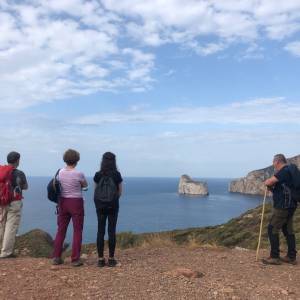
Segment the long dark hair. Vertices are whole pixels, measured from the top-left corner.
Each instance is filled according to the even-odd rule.
[[[117,171],[116,158],[115,154],[111,152],[105,152],[102,157],[102,160],[100,168],[100,172],[103,174],[107,174],[111,173],[115,171]]]

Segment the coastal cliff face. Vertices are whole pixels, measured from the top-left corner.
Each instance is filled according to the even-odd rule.
[[[198,195],[208,195],[208,187],[206,182],[195,181],[191,179],[192,178],[187,175],[182,175],[180,179],[178,190],[179,194]]]
[[[265,187],[264,186],[263,182],[274,174],[274,170],[272,166],[267,167],[263,169],[257,170],[251,172],[245,177],[235,180],[232,181],[229,186],[229,192],[238,193],[257,195],[264,194]],[[296,156],[288,159],[288,163],[292,163],[297,165],[300,169],[300,155]]]

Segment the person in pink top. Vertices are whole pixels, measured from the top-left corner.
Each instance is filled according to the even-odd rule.
[[[80,259],[81,246],[82,242],[82,235],[84,219],[84,205],[82,193],[82,190],[87,188],[88,185],[85,177],[83,173],[75,169],[80,158],[80,154],[76,151],[72,149],[68,149],[63,155],[63,159],[66,164],[67,165],[58,172],[58,180],[61,186],[61,192],[58,207],[58,228],[54,244],[54,251],[52,265],[58,265],[63,263],[63,259],[61,257],[63,249],[63,245],[70,220],[72,219],[73,225],[73,237],[71,261],[73,266],[81,266],[82,262]]]

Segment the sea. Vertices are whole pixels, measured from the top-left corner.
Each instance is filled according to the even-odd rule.
[[[263,197],[238,194],[228,192],[228,185],[232,179],[216,178],[197,178],[207,182],[210,194],[204,197],[179,195],[178,190],[179,178],[138,178],[130,177],[124,179],[123,194],[120,200],[120,206],[117,230],[119,232],[129,231],[134,233],[157,232],[179,229],[208,226],[222,224],[252,208],[257,206],[262,203]],[[57,217],[55,213],[55,204],[48,200],[46,187],[51,178],[45,177],[30,177],[28,180],[29,188],[24,194],[24,203],[21,223],[19,235],[33,229],[38,228],[47,232],[54,236],[57,228]],[[85,206],[85,212],[83,242],[88,243],[95,242],[97,231],[97,219],[93,199],[93,185],[92,178],[88,178],[89,184],[89,190],[84,192]],[[70,224],[67,236],[65,241],[70,242],[72,237],[72,224]]]

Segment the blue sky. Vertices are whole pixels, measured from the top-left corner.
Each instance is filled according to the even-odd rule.
[[[22,153],[22,168],[30,175],[51,175],[62,163],[62,154],[66,148],[76,148],[81,154],[79,168],[90,176],[97,170],[102,152],[112,151],[117,154],[119,168],[125,176],[179,176],[185,173],[195,177],[239,177],[254,169],[269,165],[274,154],[282,152],[289,157],[300,154],[300,0],[288,0],[275,4],[272,0],[219,1],[215,0],[158,0],[154,1],[122,0],[92,0],[14,1],[0,0],[0,130],[1,134],[0,157],[2,162],[11,149]]]

